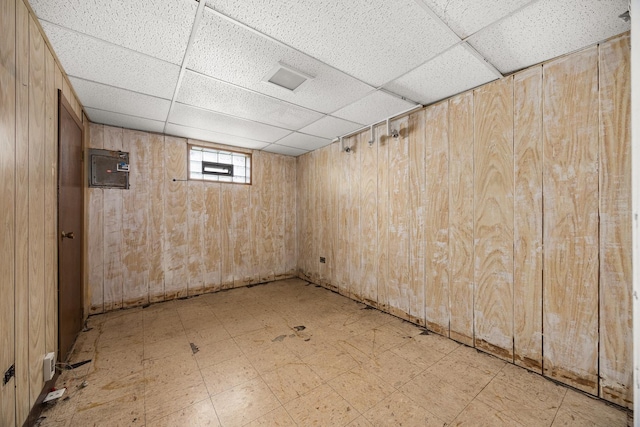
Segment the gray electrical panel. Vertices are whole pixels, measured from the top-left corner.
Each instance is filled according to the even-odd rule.
[[[114,151],[99,149],[89,149],[89,187],[129,189],[129,152]]]

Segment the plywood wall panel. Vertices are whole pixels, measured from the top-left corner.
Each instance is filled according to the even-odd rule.
[[[360,229],[361,241],[361,259],[362,271],[361,282],[362,286],[361,295],[363,301],[370,305],[376,305],[377,299],[377,269],[377,243],[378,231],[377,208],[377,144],[368,144],[375,137],[370,131],[361,134],[361,188],[360,195],[361,223]]]
[[[308,191],[306,171],[308,170],[306,167],[308,156],[300,156],[297,161],[297,203],[298,208],[297,226],[300,231],[297,236],[298,242],[298,249],[299,257],[298,268],[299,272],[303,278],[308,277],[308,270],[306,266],[310,259],[308,252],[309,247],[307,242],[310,238],[311,229],[307,224],[307,218],[308,208],[307,203],[308,195]]]
[[[190,181],[187,186],[188,193],[187,216],[188,264],[185,278],[187,283],[188,291],[188,296],[197,295],[204,292],[205,248],[204,250],[205,230],[204,225],[205,217],[204,195],[206,183],[198,181]]]
[[[58,259],[57,236],[57,171],[58,155],[57,132],[57,91],[55,87],[55,59],[49,50],[45,45],[45,140],[44,165],[43,170],[45,174],[44,192],[45,204],[45,246],[44,250],[45,260],[44,270],[45,274],[45,352],[55,352],[57,348],[57,328],[58,316],[57,309],[58,305],[57,296]]]
[[[258,271],[258,280],[263,283],[274,279],[275,248],[275,243],[273,233],[273,227],[276,220],[274,216],[276,201],[275,199],[276,189],[272,184],[275,177],[277,166],[272,162],[266,162],[262,161],[262,154],[258,152],[253,156],[254,162],[252,173],[253,184],[251,187],[251,203],[259,205],[262,209],[251,210],[252,220],[254,227],[255,246],[253,244],[254,252],[254,257]]]
[[[325,285],[331,281],[331,268],[330,253],[332,250],[332,241],[330,232],[331,224],[330,214],[332,209],[331,192],[331,175],[326,173],[329,169],[330,155],[330,147],[328,146],[318,150],[319,155],[317,172],[318,202],[318,211],[319,213],[318,226],[319,233],[318,240],[320,244],[317,257],[324,257],[326,262],[322,264],[318,258],[319,278],[319,283]]]
[[[473,345],[474,269],[473,265],[474,253],[474,232],[473,228],[474,212],[473,156],[474,150],[474,124],[473,91],[452,98],[449,102],[449,264],[450,314],[450,338],[468,345]]]
[[[149,214],[147,248],[148,255],[149,285],[149,302],[155,302],[164,300],[164,283],[165,279],[164,258],[165,237],[164,232],[164,213],[165,175],[165,136],[151,133],[149,137],[149,154],[150,158],[148,179],[149,203]]]
[[[233,241],[234,237],[233,224],[233,190],[234,186],[226,184],[221,184],[221,207],[220,216],[221,238],[221,250],[222,254],[221,261],[221,288],[228,289],[233,287],[234,279],[234,262]]]
[[[34,18],[30,16],[29,21],[29,155],[29,190],[28,195],[29,205],[29,352],[30,404],[33,406],[44,384],[41,370],[45,347],[45,242],[43,238],[45,231],[45,176],[44,172],[45,162],[45,69],[45,44]]]
[[[515,194],[514,211],[514,360],[517,365],[542,373],[542,67],[538,66],[514,76],[514,190]]]
[[[388,310],[389,298],[388,292],[389,278],[389,206],[390,201],[389,192],[389,140],[384,133],[384,128],[379,126],[374,129],[376,138],[374,143],[377,148],[377,208],[377,244],[376,248],[377,264],[377,308],[384,310]]]
[[[88,287],[91,295],[90,306],[90,314],[101,313],[104,311],[104,210],[103,190],[99,188],[89,188],[87,191],[89,213],[86,217],[87,241],[87,245]],[[89,148],[95,148],[102,149],[104,145],[104,125],[91,124],[89,128],[90,135],[89,140]]]
[[[361,208],[360,203],[360,196],[362,180],[360,158],[365,144],[360,134],[349,138],[352,149],[346,158],[347,162],[347,170],[349,174],[349,190],[348,192],[349,202],[347,214],[347,235],[349,236],[348,255],[347,259],[349,264],[349,268],[348,285],[349,295],[358,301],[362,301],[362,286],[361,279],[362,275],[361,254],[362,248],[360,227],[361,223],[360,212]]]
[[[164,253],[165,281],[165,299],[172,299],[187,296],[187,274],[188,252],[187,221],[187,170],[187,151],[186,140],[167,136],[165,140],[165,171],[164,224],[165,228],[164,233],[165,238]]]
[[[336,281],[335,285],[340,293],[348,296],[348,285],[350,278],[349,245],[350,244],[348,224],[351,201],[349,192],[350,186],[349,159],[349,154],[342,150],[342,145],[335,161],[337,170],[337,183],[336,188],[338,196],[337,205],[339,208],[336,213],[337,227],[336,252],[335,261],[336,269],[335,273]],[[343,145],[347,146],[350,144],[349,140],[345,140]]]
[[[513,169],[513,91],[512,78],[505,78],[474,91],[475,120],[474,181],[474,214],[475,296],[474,300],[475,346],[504,359],[513,361]]]
[[[626,35],[617,39],[601,44],[599,48],[600,128],[599,154],[600,162],[600,295],[599,307],[600,317],[600,354],[599,358],[600,380],[600,394],[606,399],[629,408],[633,407],[632,380],[632,294],[631,165],[630,56],[630,36]]]
[[[220,225],[221,203],[220,188],[221,184],[217,183],[209,183],[203,186],[204,196],[204,231],[206,231],[206,238],[203,239],[204,278],[204,292],[219,291],[221,282],[220,278],[221,264],[221,236],[224,231]]]
[[[546,64],[543,69],[544,152],[543,171],[544,223],[543,327],[544,333],[544,373],[557,380],[593,394],[597,393],[598,383],[598,169],[598,111],[597,46]]]
[[[410,205],[409,196],[409,141],[408,116],[392,122],[392,127],[399,131],[399,137],[387,139],[389,146],[389,216],[388,245],[389,249],[388,298],[389,310],[394,314],[406,318],[410,310],[409,302],[412,296],[409,284],[409,256],[410,222],[409,209]]]
[[[119,189],[103,189],[104,231],[104,247],[103,251],[104,261],[104,307],[105,311],[123,308],[123,245],[123,190]],[[121,151],[123,147],[123,129],[105,126],[103,130],[104,139],[103,141],[104,149]]]
[[[29,202],[28,198],[29,184],[29,23],[29,15],[26,7],[22,1],[16,1],[16,166],[15,235],[15,353],[16,374],[15,378],[16,392],[16,425],[23,425],[30,410],[29,353]]]
[[[449,176],[448,165],[449,161],[448,126],[448,102],[443,102],[426,110],[424,119],[426,130],[424,139],[426,148],[426,198],[425,216],[428,220],[423,225],[425,229],[426,291],[426,317],[427,327],[444,336],[449,336],[450,322],[449,259]]]
[[[232,243],[233,251],[234,287],[244,286],[257,282],[258,275],[253,270],[254,259],[252,245],[255,243],[253,239],[253,228],[251,220],[251,199],[250,186],[242,185],[232,185],[233,188],[232,193],[233,197],[232,204],[232,221],[233,239]]]
[[[3,0],[0,4],[0,25],[3,29],[3,36],[0,40],[0,150],[4,159],[0,162],[0,205],[8,207],[15,203],[16,195],[16,40],[15,0]],[[6,371],[15,362],[15,302],[13,297],[15,288],[15,209],[5,209],[0,220],[0,286],[0,295],[4,296],[0,301],[0,372]],[[15,411],[16,395],[15,378],[0,386],[0,425],[15,426]]]
[[[149,183],[148,174],[150,167],[150,158],[149,137],[148,133],[124,129],[123,135],[123,151],[129,152],[130,160],[130,190],[123,190],[123,252],[122,256],[123,268],[123,306],[137,306],[148,302],[149,288],[148,253],[147,249],[149,214]]]
[[[427,202],[426,158],[427,154],[425,136],[425,111],[421,110],[410,115],[408,128],[409,148],[409,202],[410,216],[409,257],[409,281],[410,291],[409,312],[411,321],[425,325],[425,303],[433,296],[426,280],[425,268],[427,267],[426,250],[426,227],[428,215],[426,206]]]
[[[284,270],[280,273],[289,274],[294,274],[297,267],[298,254],[297,249],[297,205],[297,180],[296,157],[284,156],[284,181],[285,191],[284,200],[285,222],[284,235],[285,251],[284,255],[286,263]]]
[[[272,219],[270,234],[272,238],[272,244],[273,251],[269,259],[270,264],[265,266],[268,271],[268,276],[269,280],[274,280],[277,274],[281,274],[286,271],[285,242],[285,196],[286,192],[285,177],[285,156],[277,155],[273,155],[269,161],[269,156],[265,156],[265,162],[269,164],[273,164],[273,173],[270,181],[265,182],[265,185],[269,187],[271,191],[272,202],[270,208]],[[256,205],[252,200],[252,206]]]

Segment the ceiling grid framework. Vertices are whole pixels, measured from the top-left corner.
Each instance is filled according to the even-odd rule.
[[[603,0],[598,2],[541,0],[401,0],[389,3],[383,0],[203,0],[148,0],[144,2],[81,0],[29,0],[91,121],[294,156],[331,144],[333,140],[421,104],[431,104],[486,83],[523,68],[591,45],[629,30],[629,24],[618,17],[627,10],[628,0]],[[294,92],[265,81],[267,75],[280,63],[310,78]]]

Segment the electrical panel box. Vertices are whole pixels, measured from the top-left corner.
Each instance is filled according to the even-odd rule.
[[[99,149],[89,149],[89,187],[129,189],[129,152],[114,151]]]

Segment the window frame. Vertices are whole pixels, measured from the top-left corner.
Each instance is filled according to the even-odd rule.
[[[190,181],[214,183],[244,185],[253,185],[253,157],[251,151],[241,151],[215,146],[210,146],[204,145],[187,143],[187,179]],[[212,180],[201,178],[191,178],[191,160],[190,155],[193,147],[200,149],[203,151],[215,151],[241,155],[248,158],[250,163],[249,180],[248,182],[238,182],[230,181]]]

